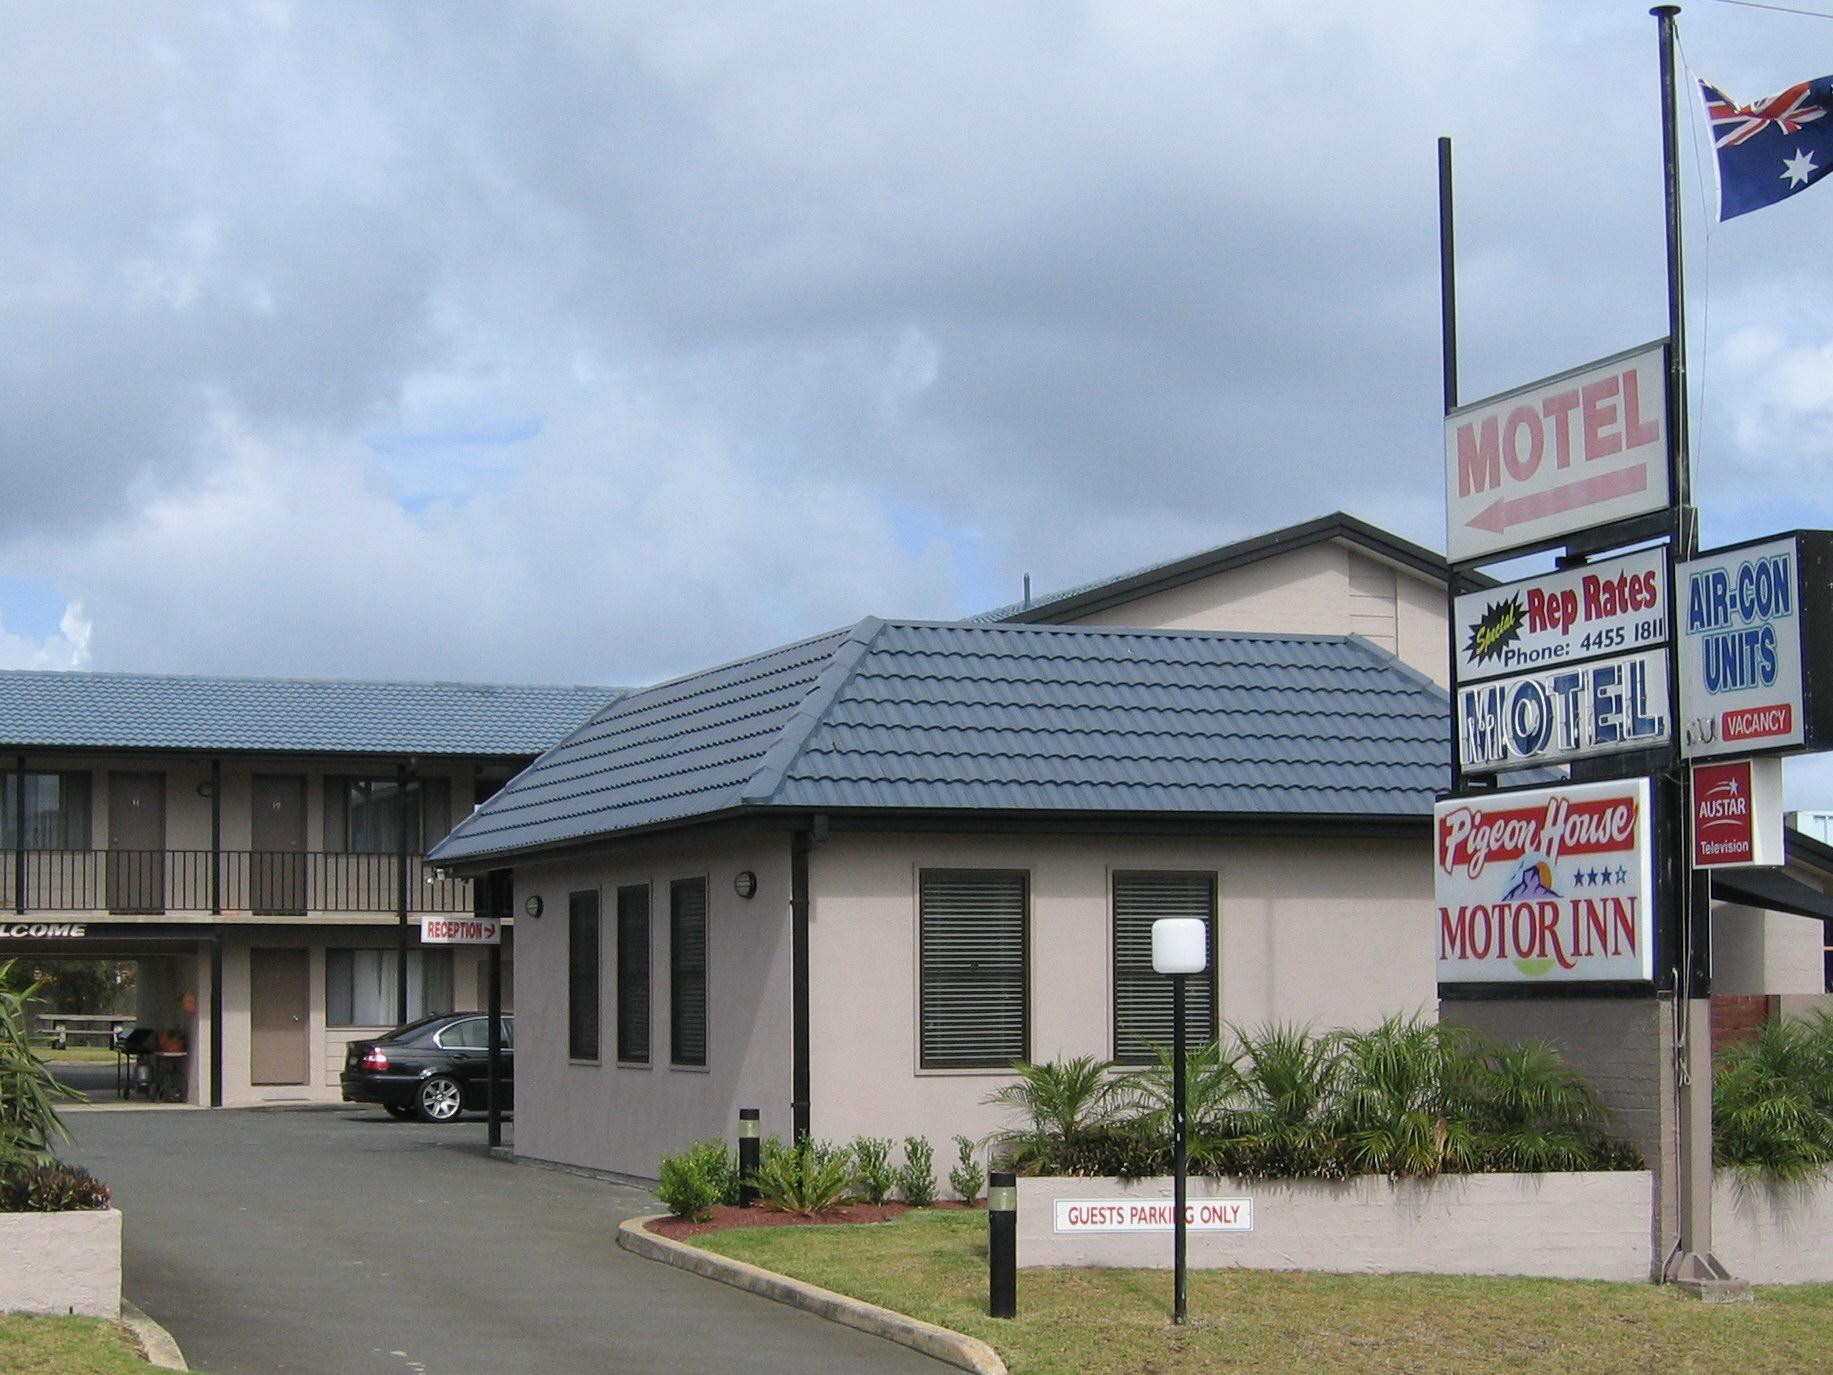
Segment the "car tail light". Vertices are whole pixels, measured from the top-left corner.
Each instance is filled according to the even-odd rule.
[[[386,1054],[378,1047],[371,1047],[363,1056],[360,1062],[362,1069],[376,1071],[384,1071],[388,1069],[389,1063]]]

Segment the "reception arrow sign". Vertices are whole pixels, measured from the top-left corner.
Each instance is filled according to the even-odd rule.
[[[1659,341],[1455,410],[1446,416],[1447,551],[1453,563],[1481,561],[1554,544],[1578,532],[1667,508],[1670,498],[1666,404],[1667,345]]]

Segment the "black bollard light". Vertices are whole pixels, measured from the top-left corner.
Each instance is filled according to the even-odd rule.
[[[1017,1193],[1015,1173],[1010,1171],[994,1171],[989,1174],[988,1205],[989,1276],[989,1315],[998,1318],[1014,1318],[1016,1314],[1016,1225]]]
[[[752,1182],[760,1162],[759,1110],[755,1108],[741,1108],[739,1112],[738,1139],[738,1167],[740,1179],[738,1194],[738,1207],[749,1208],[754,1203],[756,1195]]]
[[[1173,978],[1173,997],[1174,1241],[1174,1324],[1183,1325],[1187,1319],[1187,1146],[1185,978],[1207,968],[1207,924],[1198,918],[1164,918],[1152,923],[1152,960],[1155,971]]]

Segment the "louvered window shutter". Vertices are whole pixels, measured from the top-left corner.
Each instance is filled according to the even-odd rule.
[[[1027,954],[1028,874],[1008,871],[929,871],[920,876],[920,1061],[925,1068],[1002,1067],[1028,1058]]]
[[[707,1062],[707,887],[705,879],[678,880],[671,884],[671,1064],[703,1068]]]
[[[1187,1042],[1195,1046],[1216,1038],[1216,876],[1208,873],[1118,873],[1114,874],[1114,1058],[1123,1063],[1154,1063],[1153,1045],[1169,1047],[1172,1041],[1172,979],[1153,970],[1151,951],[1152,924],[1159,918],[1194,917],[1206,922],[1209,965],[1204,974],[1186,979]]]

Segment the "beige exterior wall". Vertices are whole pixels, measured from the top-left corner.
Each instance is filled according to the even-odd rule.
[[[650,1178],[656,1177],[661,1156],[706,1136],[733,1139],[739,1107],[758,1107],[764,1134],[792,1135],[791,1090],[790,838],[782,832],[727,833],[714,838],[684,838],[620,847],[597,858],[523,865],[516,868],[516,911],[533,895],[543,899],[543,917],[521,920],[518,933],[517,1102],[515,1149],[518,1155]],[[670,1066],[669,883],[694,876],[708,880],[708,1063],[705,1069]],[[644,1066],[617,1063],[616,891],[621,885],[651,885],[650,1062]],[[600,1057],[591,1063],[568,1059],[568,895],[594,889],[600,896]],[[744,869],[756,874],[757,892],[748,900],[736,896],[733,879]]]
[[[979,1138],[1010,1123],[982,1099],[1011,1078],[1007,1072],[921,1069],[917,1023],[917,875],[924,868],[1017,868],[1030,873],[1030,1057],[1112,1056],[1111,875],[1115,869],[1200,870],[1217,874],[1220,1012],[1223,1020],[1249,1027],[1272,1020],[1330,1026],[1370,1024],[1391,1013],[1431,1012],[1436,998],[1429,843],[1083,837],[876,835],[833,835],[811,858],[812,1129],[818,1137],[926,1135],[945,1162],[955,1133]]]
[[[1713,993],[1727,995],[1770,994],[1809,998],[1825,992],[1823,921],[1730,904],[1717,904],[1712,911]]]
[[[1442,685],[1449,685],[1444,584],[1394,567],[1340,542],[1314,544],[1142,597],[1077,619],[1078,624],[1329,635],[1360,634]]]
[[[224,1034],[223,1038],[224,1106],[248,1106],[277,1103],[335,1103],[341,1101],[339,1081],[346,1043],[386,1032],[390,1027],[332,1026],[327,1017],[325,951],[334,948],[395,949],[397,937],[393,922],[383,925],[329,927],[302,924],[281,928],[231,928],[224,940]],[[250,1063],[250,1008],[251,952],[258,948],[304,949],[308,974],[307,1015],[302,1037],[306,1043],[308,1070],[304,1084],[253,1084]],[[453,946],[452,950],[454,1011],[480,1010],[479,971],[489,958],[484,947]],[[193,1041],[193,1077],[200,1080],[198,1101],[208,1101],[207,1070],[208,1032],[208,956],[200,953],[202,963],[198,1037]],[[420,949],[416,932],[409,948]]]

